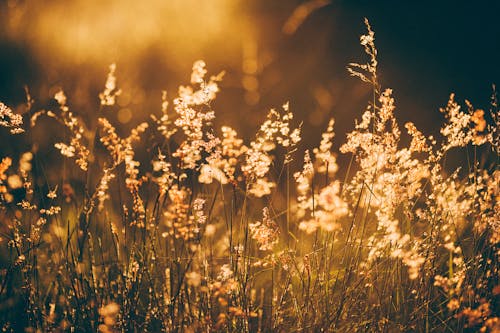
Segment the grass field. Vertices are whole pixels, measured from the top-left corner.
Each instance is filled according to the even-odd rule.
[[[56,93],[50,107],[39,108],[27,88],[23,117],[13,111],[14,107],[0,103],[0,130],[13,137],[0,144],[0,324],[4,332],[339,332],[500,332],[500,225],[499,186],[499,109],[494,86],[489,110],[476,109],[469,101],[460,106],[452,94],[441,110],[445,118],[439,138],[425,135],[413,123],[400,124],[391,90],[379,85],[374,32],[366,20],[367,33],[359,38],[368,62],[348,64],[348,71],[371,87],[373,93],[361,118],[353,121],[353,130],[340,143],[339,153],[352,158],[345,170],[339,170],[333,146],[335,119],[324,124],[325,130],[317,147],[308,151],[301,146],[302,128],[289,102],[270,110],[254,137],[242,139],[231,127],[214,128],[215,111],[212,107],[224,74],[210,73],[203,61],[195,61],[188,85],[180,86],[173,100],[165,92],[157,110],[129,132],[118,125],[115,104],[120,95],[119,68],[111,65],[94,119],[85,119],[73,110],[63,90]],[[19,139],[31,148],[6,157],[7,145]],[[36,139],[42,133],[56,141],[50,147],[41,149]],[[453,170],[446,162],[449,155],[459,156],[461,167]]]

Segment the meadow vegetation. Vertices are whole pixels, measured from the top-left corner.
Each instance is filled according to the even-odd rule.
[[[37,110],[28,90],[24,117],[15,113],[8,105],[0,104],[0,130],[30,141],[30,132],[50,120],[60,124],[62,130],[51,150],[60,152],[62,158],[49,163],[33,141],[30,149],[15,156],[0,156],[0,324],[3,332],[160,332],[319,332],[323,331],[366,332],[500,332],[500,266],[500,208],[498,202],[499,112],[495,90],[488,110],[475,109],[469,101],[461,107],[452,95],[441,111],[445,118],[440,137],[427,136],[411,123],[400,126],[391,89],[382,88],[377,77],[377,51],[373,32],[367,20],[367,33],[359,38],[368,62],[348,64],[348,71],[372,87],[373,96],[339,151],[352,157],[341,179],[333,146],[335,120],[329,120],[317,149],[301,149],[302,128],[288,103],[270,111],[253,138],[244,141],[233,128],[213,126],[216,114],[212,107],[224,74],[209,76],[204,61],[194,63],[189,85],[181,86],[172,101],[165,91],[157,112],[128,132],[114,124],[112,115],[120,92],[115,65],[111,66],[94,120],[86,121],[72,108],[63,90],[55,93],[53,107]],[[461,155],[464,166],[454,171],[446,167],[446,156],[452,151]],[[60,178],[47,177],[49,168]]]

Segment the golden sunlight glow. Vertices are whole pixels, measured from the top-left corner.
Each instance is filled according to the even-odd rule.
[[[217,39],[223,38],[227,47],[235,46],[237,50],[241,49],[240,38],[246,24],[237,12],[239,8],[239,0],[216,0],[205,2],[190,0],[151,1],[143,2],[128,0],[114,0],[106,2],[95,0],[44,2],[26,1],[29,5],[11,1],[11,7],[17,13],[9,18],[9,34],[12,39],[29,39],[31,44],[43,59],[55,53],[60,55],[60,61],[73,60],[79,62],[92,62],[105,65],[117,59],[128,59],[140,55],[146,50],[152,48],[158,49],[169,55],[169,59],[185,63],[185,58],[194,58]]]

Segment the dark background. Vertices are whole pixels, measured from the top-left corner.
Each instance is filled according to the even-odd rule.
[[[349,76],[345,68],[352,61],[362,62],[366,60],[358,37],[365,32],[363,17],[368,18],[375,32],[375,40],[379,53],[379,73],[383,87],[393,87],[400,125],[411,120],[427,134],[436,134],[443,119],[438,109],[445,105],[451,92],[455,92],[460,103],[468,98],[476,107],[488,108],[492,83],[499,83],[500,73],[500,1],[345,1],[333,0],[309,14],[293,33],[283,33],[283,27],[296,8],[309,1],[234,0],[200,1],[142,1],[139,5],[131,1],[109,1],[109,6],[97,1],[19,1],[0,1],[0,100],[14,108],[24,101],[24,85],[29,86],[38,108],[50,106],[50,98],[61,86],[66,91],[73,111],[90,117],[99,106],[98,94],[103,88],[109,64],[116,61],[118,82],[124,91],[118,109],[127,109],[123,127],[132,126],[152,112],[159,113],[161,89],[166,89],[172,99],[179,84],[188,83],[192,62],[198,59],[205,59],[210,73],[227,71],[215,108],[219,124],[233,125],[243,136],[251,137],[269,109],[289,100],[298,120],[303,120],[308,144],[317,143],[329,117],[336,117],[337,145],[344,140],[346,131],[352,128],[355,118],[359,118],[370,95],[370,88],[358,80]],[[257,69],[248,71],[243,64],[246,59],[254,62]]]

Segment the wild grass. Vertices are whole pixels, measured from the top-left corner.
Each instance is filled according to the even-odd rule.
[[[350,63],[348,71],[370,85],[374,95],[339,151],[352,157],[342,180],[337,177],[338,165],[333,150],[334,120],[329,120],[318,148],[304,151],[300,146],[301,126],[287,104],[271,110],[253,139],[246,143],[231,127],[213,128],[215,113],[212,107],[222,75],[208,76],[204,61],[195,62],[189,85],[179,87],[178,96],[170,102],[164,92],[160,111],[127,133],[108,120],[120,92],[112,65],[94,119],[87,123],[71,109],[63,90],[56,93],[52,110],[34,110],[35,104],[27,90],[28,119],[14,113],[10,107],[0,103],[1,127],[29,141],[31,133],[45,117],[62,124],[65,132],[51,149],[60,151],[65,161],[48,163],[34,141],[31,149],[17,156],[1,156],[0,173],[1,226],[0,323],[4,332],[96,332],[320,332],[325,331],[364,332],[500,332],[499,305],[500,208],[498,202],[499,111],[495,91],[488,111],[476,109],[468,101],[464,111],[451,94],[448,104],[441,110],[445,117],[440,139],[425,135],[410,123],[405,124],[406,134],[400,129],[391,90],[380,87],[377,74],[377,51],[373,32],[367,20],[367,33],[359,39],[369,59],[365,64]],[[447,153],[458,150],[466,162],[459,171],[445,168]],[[291,161],[304,161],[296,171]],[[59,176],[55,179],[47,175],[49,169]],[[408,147],[402,143],[404,137],[410,138]]]

